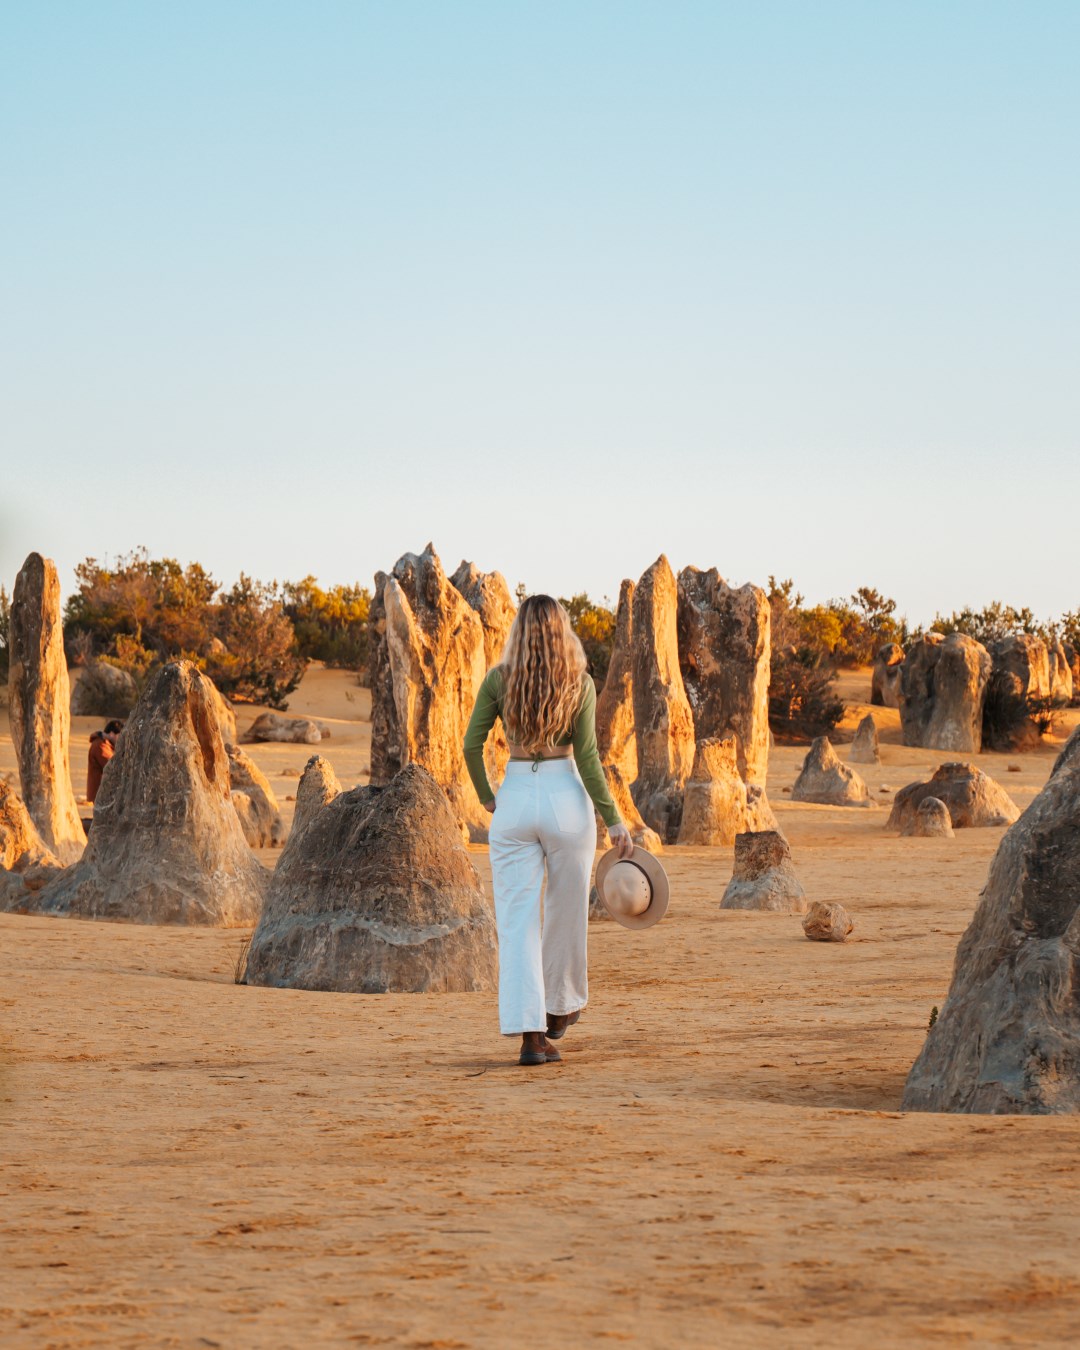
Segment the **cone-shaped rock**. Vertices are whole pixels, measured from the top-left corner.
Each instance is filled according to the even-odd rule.
[[[982,746],[983,711],[992,663],[988,650],[970,637],[956,632],[945,637],[937,633],[930,633],[910,648],[901,668],[899,700],[903,741],[904,745],[949,751],[978,752]]]
[[[953,837],[954,833],[948,807],[938,798],[930,796],[923,798],[914,812],[907,813],[900,830],[901,835],[912,837]]]
[[[446,576],[430,542],[422,554],[404,554],[389,575],[377,573],[371,613],[373,623],[371,784],[386,785],[407,763],[423,764],[446,793],[455,812],[474,842],[486,842],[490,818],[478,801],[466,769],[463,750],[464,732],[486,670],[483,626],[478,615]]]
[[[276,847],[283,842],[284,828],[276,798],[269,781],[250,757],[235,744],[226,744],[226,752],[228,757],[231,800],[249,846],[253,848]]]
[[[807,938],[814,941],[833,942],[844,942],[853,929],[853,922],[847,910],[841,904],[815,901],[811,905],[803,920],[802,927]]]
[[[768,690],[770,679],[770,604],[764,591],[749,584],[737,589],[726,585],[715,568],[705,571],[689,566],[678,574],[678,644],[683,680],[692,711],[697,740],[735,738],[738,769],[745,782],[766,783],[769,745]]]
[[[1002,787],[973,764],[960,762],[942,764],[928,782],[909,784],[897,793],[886,827],[905,834],[914,832],[914,816],[925,799],[932,797],[944,803],[948,811],[953,829],[1009,825],[1019,818],[1020,810]]]
[[[463,560],[451,578],[451,582],[478,616],[483,628],[485,666],[489,669],[499,663],[516,614],[516,609],[506,580],[500,572],[483,573],[475,564]],[[492,729],[484,748],[485,769],[492,788],[497,791],[502,781],[509,758],[509,750],[501,717]]]
[[[634,720],[639,774],[631,788],[643,820],[668,843],[677,838],[683,786],[692,768],[694,749],[693,719],[680,672],[677,639],[677,583],[666,558],[662,555],[640,578],[633,595],[632,612],[633,669],[632,674]]]
[[[724,739],[708,738],[697,742],[693,769],[685,788],[678,842],[683,845],[716,846],[734,844],[736,836],[748,830],[747,789],[739,772],[735,737]]]
[[[909,1075],[902,1100],[902,1109],[944,1112],[1056,1114],[1080,1113],[1080,735],[1077,731],[1057,763],[1048,783],[1001,841],[973,920],[958,946],[949,994]]]
[[[875,657],[872,673],[871,705],[899,708],[900,668],[904,660],[904,652],[902,647],[895,643],[887,643],[880,648]]]
[[[792,789],[792,800],[826,805],[868,807],[873,806],[867,786],[856,772],[840,761],[827,737],[817,737],[805,759],[800,773]]]
[[[107,766],[95,805],[94,824],[84,856],[35,898],[38,911],[75,917],[149,923],[229,927],[253,924],[259,915],[268,875],[251,853],[230,800],[229,767],[209,683],[189,661],[166,664],[146,686]]]
[[[733,874],[721,900],[721,909],[756,910],[789,913],[804,913],[807,908],[806,896],[795,872],[788,844],[783,835],[775,831],[739,834],[735,841]]]
[[[1012,634],[991,644],[992,667],[988,685],[983,723],[985,744],[988,749],[1003,752],[1029,750],[1040,744],[1041,736],[1031,716],[1028,700],[1047,700],[1051,695],[1051,673],[1047,644],[1032,634]]]
[[[86,840],[70,778],[68,753],[70,736],[70,689],[63,644],[60,585],[55,563],[32,552],[17,575],[11,600],[9,687],[11,735],[19,770],[23,801],[45,844],[63,864],[81,857]]]
[[[249,949],[246,983],[358,993],[486,990],[494,985],[497,969],[494,918],[446,797],[430,774],[418,764],[407,765],[384,787],[359,787],[341,793],[329,764],[317,757],[310,761],[299,787],[293,831],[275,869],[265,908]]]
[[[22,908],[28,890],[36,890],[56,877],[61,868],[59,861],[45,846],[23,803],[12,785],[0,780],[0,909]]]
[[[596,726],[598,753],[602,764],[615,766],[628,783],[633,783],[638,773],[637,748],[634,724],[632,667],[633,663],[632,615],[634,583],[625,578],[621,584],[616,616],[613,646],[605,682],[597,697],[596,710]]]
[[[880,750],[876,725],[871,714],[867,714],[860,722],[847,755],[849,762],[876,764],[880,763]]]

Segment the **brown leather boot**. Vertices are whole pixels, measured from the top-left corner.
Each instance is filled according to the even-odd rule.
[[[529,1066],[561,1061],[561,1055],[555,1047],[549,1044],[543,1032],[525,1032],[523,1036],[521,1051],[519,1057],[519,1064]]]
[[[580,1016],[580,1010],[567,1015],[561,1015],[547,1014],[547,1039],[552,1040],[561,1039],[565,1034],[567,1028],[577,1022]]]

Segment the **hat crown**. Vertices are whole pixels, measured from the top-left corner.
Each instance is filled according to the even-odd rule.
[[[641,915],[649,908],[652,898],[652,888],[649,878],[641,868],[630,860],[621,860],[612,865],[605,880],[605,900],[612,912],[627,916]]]

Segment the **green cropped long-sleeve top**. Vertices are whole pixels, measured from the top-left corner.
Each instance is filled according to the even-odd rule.
[[[595,726],[596,693],[592,679],[586,674],[582,680],[582,697],[570,729],[556,741],[557,745],[572,745],[574,758],[583,784],[605,824],[609,827],[622,823],[618,809],[611,796],[598,754]],[[495,798],[485,771],[483,752],[486,740],[497,718],[501,718],[504,686],[502,669],[496,665],[487,673],[480,687],[464,740],[464,757],[474,787],[482,803],[488,803]]]

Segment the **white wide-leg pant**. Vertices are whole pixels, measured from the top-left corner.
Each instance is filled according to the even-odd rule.
[[[499,951],[499,1014],[502,1035],[546,1030],[546,1014],[567,1015],[584,1007],[587,1001],[588,892],[596,842],[595,810],[571,758],[560,758],[539,762],[511,760],[497,798],[489,836]],[[541,920],[541,898],[547,861],[547,883]]]

